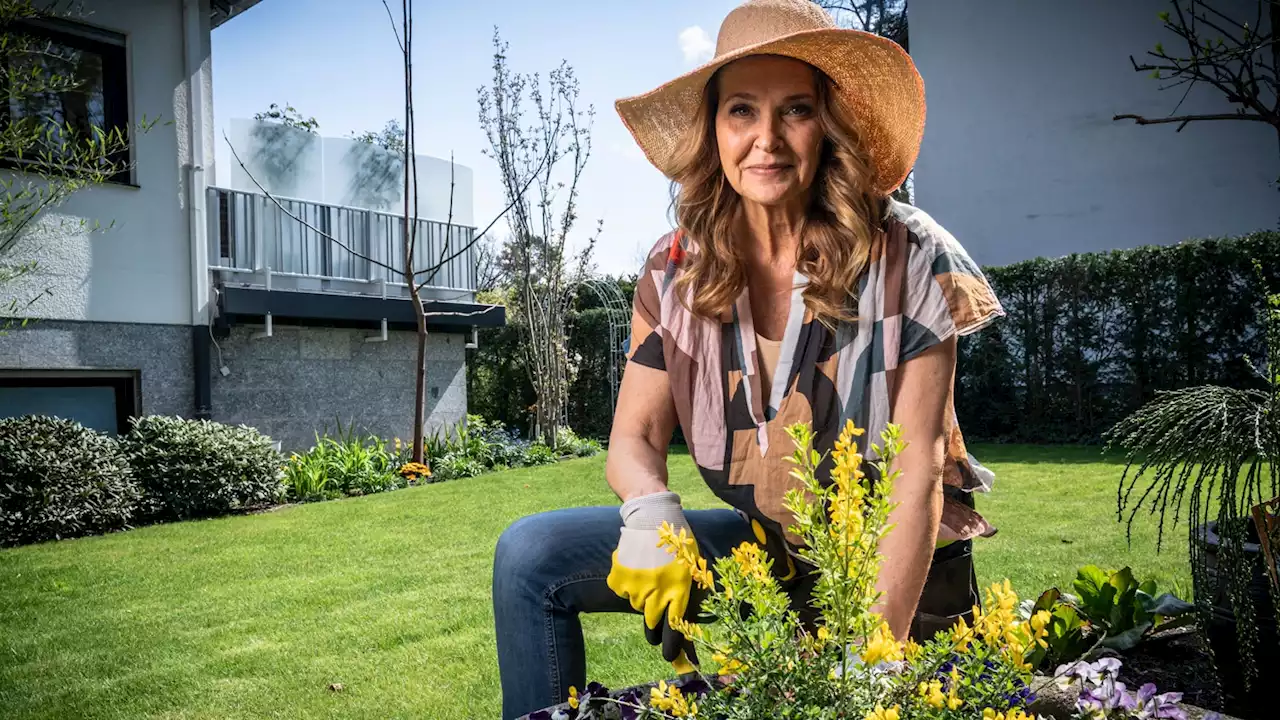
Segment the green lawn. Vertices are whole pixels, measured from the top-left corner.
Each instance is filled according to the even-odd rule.
[[[523,515],[565,506],[616,503],[603,481],[603,456],[533,470],[517,470],[375,496],[286,508],[268,514],[143,528],[119,534],[0,551],[0,712],[5,718],[497,718],[499,697],[489,592],[492,549],[503,528]],[[1095,449],[1004,447],[975,448],[974,453],[997,472],[997,489],[979,505],[1000,529],[998,537],[978,542],[979,572],[984,583],[1007,575],[1023,595],[1055,583],[1069,583],[1079,563],[1130,564],[1140,576],[1188,587],[1182,527],[1162,554],[1154,554],[1154,525],[1141,524],[1130,552],[1113,510],[1120,465],[1100,462]],[[591,677],[616,686],[657,677],[669,669],[643,640],[633,616],[590,616],[586,622]],[[673,460],[672,484],[691,508],[716,506],[686,456]]]

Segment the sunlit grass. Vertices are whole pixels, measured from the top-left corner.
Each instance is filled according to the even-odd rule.
[[[493,547],[502,530],[518,517],[558,507],[617,503],[603,481],[604,456],[371,496],[281,509],[267,514],[149,527],[119,534],[0,551],[0,714],[14,718],[497,718],[500,702],[489,590]],[[1080,564],[1131,565],[1139,576],[1186,585],[1186,552],[1179,529],[1160,555],[1154,554],[1154,525],[1139,525],[1131,550],[1115,517],[1115,489],[1122,466],[1100,461],[1097,449],[999,446],[971,449],[998,474],[995,492],[979,500],[981,510],[1000,528],[999,536],[978,542],[977,563],[982,582],[1009,576],[1020,593],[1034,593],[1053,583],[1068,584]],[[589,616],[585,621],[591,677],[615,686],[643,681],[669,672],[631,616]],[[685,455],[672,458],[672,486],[692,509],[718,506]]]

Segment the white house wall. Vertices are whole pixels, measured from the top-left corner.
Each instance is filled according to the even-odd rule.
[[[1111,119],[1122,112],[1159,117],[1172,112],[1184,88],[1158,91],[1159,82],[1133,70],[1128,56],[1138,57],[1161,41],[1173,53],[1179,40],[1161,27],[1156,13],[1171,8],[1167,0],[1079,0],[1068,4],[1015,0],[912,0],[910,7],[910,50],[925,80],[929,116],[915,176],[916,203],[949,229],[981,264],[1003,264],[1033,257],[1177,242],[1189,238],[1230,235],[1277,227],[1280,217],[1280,194],[1272,183],[1280,173],[1280,146],[1275,129],[1259,122],[1194,122],[1177,134],[1174,125],[1140,126]],[[1196,87],[1178,114],[1232,111],[1212,88]],[[1241,8],[1257,6],[1253,0],[1233,0]]]
[[[86,23],[127,35],[130,120],[159,118],[159,124],[134,139],[135,187],[112,185],[85,189],[45,216],[30,237],[22,243],[17,257],[38,259],[40,270],[14,289],[18,298],[47,289],[52,292],[30,308],[29,314],[47,319],[156,324],[192,325],[193,317],[191,250],[184,165],[191,156],[185,62],[183,0],[85,0],[84,15]],[[212,96],[209,84],[209,4],[201,0],[198,7],[203,29],[199,55],[204,62],[203,117],[206,162],[212,163]],[[90,233],[80,228],[81,221],[102,226],[106,229]]]

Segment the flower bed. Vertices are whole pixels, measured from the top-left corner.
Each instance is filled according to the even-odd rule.
[[[813,450],[811,430],[803,424],[787,428],[798,449],[790,459],[801,486],[786,493],[784,504],[796,520],[790,530],[803,540],[799,553],[820,576],[810,602],[819,615],[814,623],[803,622],[771,572],[772,561],[756,543],[744,543],[709,568],[686,531],[663,526],[663,544],[690,573],[705,597],[700,608],[702,625],[673,616],[667,620],[715,664],[715,671],[697,673],[674,683],[661,682],[613,693],[594,682],[580,692],[573,687],[564,704],[529,714],[527,720],[644,720],[699,717],[720,720],[760,720],[773,717],[863,720],[1028,720],[1038,713],[1049,718],[1190,718],[1178,693],[1159,693],[1153,684],[1130,690],[1117,679],[1121,663],[1112,658],[1061,665],[1050,680],[1032,672],[1046,654],[1054,615],[1047,607],[1020,614],[1018,600],[1007,580],[989,587],[984,608],[974,607],[972,626],[963,621],[923,643],[898,642],[886,622],[872,609],[878,602],[879,542],[887,532],[892,486],[899,473],[891,464],[904,447],[899,428],[891,424],[871,448],[875,461],[867,474],[854,440],[862,432],[848,422],[835,446],[830,483],[825,486],[814,477],[822,458]],[[1075,693],[1069,703],[1053,707],[1036,695],[1054,683]]]

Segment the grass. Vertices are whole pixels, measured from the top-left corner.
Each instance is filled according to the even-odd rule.
[[[603,456],[537,469],[517,470],[385,494],[286,508],[262,515],[148,527],[124,533],[0,551],[0,705],[6,718],[466,718],[497,717],[500,703],[489,594],[492,550],[503,528],[522,515],[568,506],[617,503],[603,482]],[[1068,584],[1080,564],[1131,565],[1139,576],[1188,587],[1182,529],[1172,534],[1163,554],[1154,554],[1154,525],[1139,524],[1131,551],[1113,511],[1120,464],[1100,461],[1096,449],[999,446],[973,450],[997,475],[996,489],[979,507],[1001,530],[997,537],[978,542],[978,568],[983,583],[1008,576],[1024,596],[1056,583]],[[643,640],[636,617],[595,615],[585,618],[591,678],[616,686],[662,676],[670,670]],[[672,485],[692,508],[719,504],[698,478],[687,456],[673,459]]]

